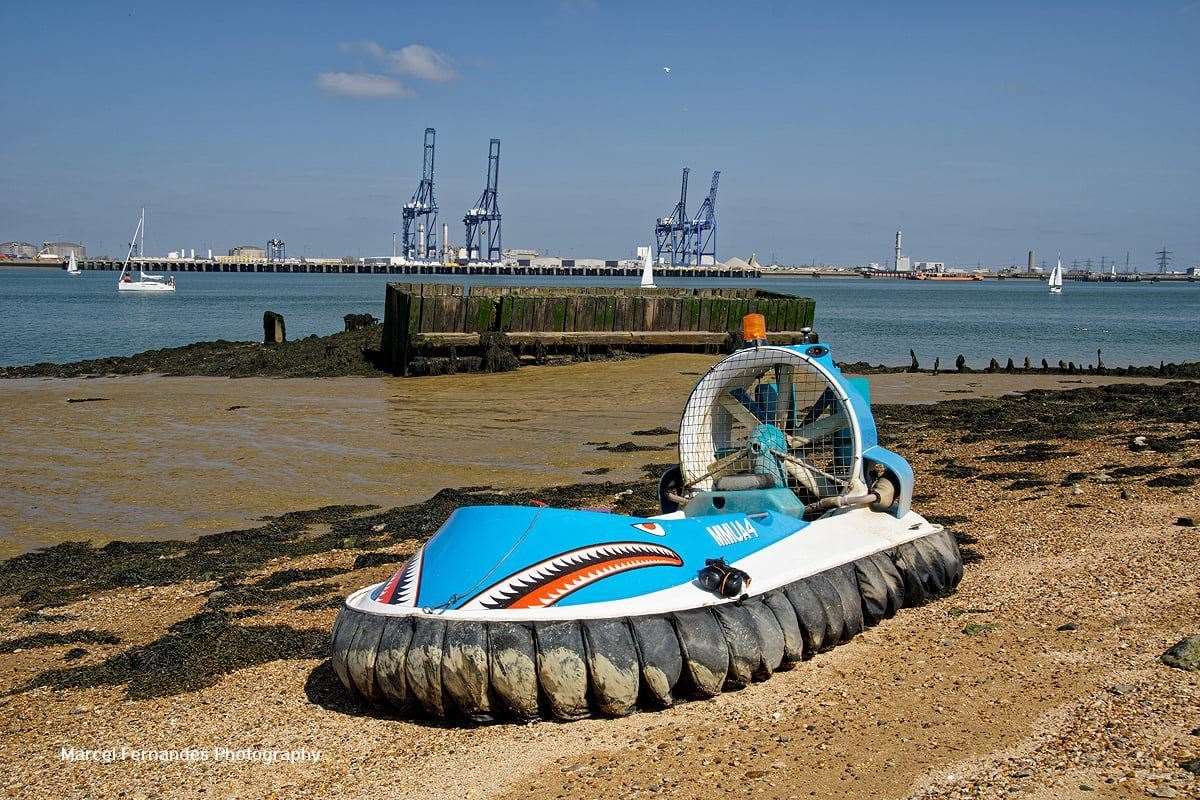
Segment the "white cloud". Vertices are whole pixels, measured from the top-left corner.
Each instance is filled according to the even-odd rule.
[[[374,40],[340,45],[343,51],[364,54],[387,66],[390,71],[427,81],[444,82],[455,79],[457,74],[452,62],[446,55],[430,47],[420,44],[411,44],[396,50],[388,50]]]
[[[323,72],[318,75],[316,81],[318,88],[327,93],[340,96],[368,99],[393,98],[413,97],[413,92],[393,78],[385,75],[361,72],[354,73],[346,72]]]
[[[395,71],[429,81],[442,82],[454,79],[457,75],[448,58],[432,48],[418,44],[411,44],[388,54],[394,65]]]

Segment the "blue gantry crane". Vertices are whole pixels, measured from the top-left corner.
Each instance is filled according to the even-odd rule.
[[[686,222],[683,238],[683,264],[697,266],[712,264],[716,263],[716,199],[720,174],[719,170],[713,172],[709,193],[692,219]]]
[[[407,260],[433,260],[437,254],[437,236],[436,225],[438,208],[434,192],[435,129],[429,126],[425,130],[422,178],[410,201],[402,207],[402,257]]]
[[[502,257],[501,236],[501,214],[498,207],[498,175],[500,151],[500,139],[491,139],[489,149],[487,185],[475,206],[468,210],[464,217],[465,233],[465,247],[468,260],[493,262],[500,261]]]
[[[658,219],[654,229],[656,245],[655,262],[659,264],[674,265],[685,256],[684,244],[686,227],[688,223],[686,212],[686,199],[688,183],[689,167],[683,167],[680,198],[669,215]]]

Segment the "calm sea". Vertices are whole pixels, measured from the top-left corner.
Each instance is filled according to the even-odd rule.
[[[822,278],[727,282],[733,286],[753,286],[816,298],[816,328],[839,360],[905,364],[911,347],[926,366],[937,356],[948,366],[960,352],[973,362],[1008,358],[1092,363],[1099,348],[1110,366],[1200,359],[1200,284],[1067,284],[1063,296],[1050,296],[1041,282],[928,283],[907,281]],[[250,340],[260,339],[262,311],[270,309],[284,314],[289,338],[340,331],[344,314],[367,312],[382,317],[385,284],[402,276],[184,273],[176,276],[179,291],[169,296],[118,296],[115,273],[97,272],[70,279],[62,271],[40,268],[0,268],[0,365],[12,365],[132,354],[144,350],[215,339]],[[563,284],[565,278],[450,279],[452,283]],[[721,282],[663,280],[665,286],[717,285]],[[614,284],[609,280],[589,279],[589,284]]]

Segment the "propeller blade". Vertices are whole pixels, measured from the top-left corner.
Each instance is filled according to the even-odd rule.
[[[772,454],[784,463],[785,469],[795,478],[820,497],[839,492],[838,486],[847,486],[847,482],[819,468],[807,460],[794,454],[771,450]]]
[[[803,464],[784,459],[784,466],[789,475],[816,497],[820,498],[824,496],[821,492],[820,487],[817,486],[814,473]]]
[[[806,445],[818,440],[834,434],[848,426],[848,419],[844,414],[838,413],[817,420],[798,429],[793,435],[788,437],[789,447],[793,448]]]
[[[728,413],[748,428],[752,430],[761,424],[761,420],[729,391],[727,391],[720,396],[719,403]]]
[[[837,403],[835,395],[830,389],[826,388],[807,412],[799,425],[802,426],[808,425],[816,420],[829,409],[836,408]]]
[[[776,366],[775,371],[776,382],[778,393],[775,412],[775,426],[786,431],[791,420],[793,400],[794,366],[781,364]]]
[[[705,473],[687,482],[686,487],[690,488],[704,480],[719,474],[727,470],[734,465],[742,458],[748,455],[749,447],[742,447],[735,451],[712,462]]]

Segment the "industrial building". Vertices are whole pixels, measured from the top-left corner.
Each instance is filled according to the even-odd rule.
[[[85,259],[86,250],[83,244],[68,242],[44,242],[40,250],[37,255],[38,258],[51,259],[59,259],[64,260],[69,259],[72,254],[79,260]]]
[[[36,257],[39,249],[33,244],[26,242],[21,242],[11,241],[9,242],[0,243],[0,257],[4,258],[19,259],[31,259]]]
[[[230,249],[227,256],[217,256],[216,261],[225,263],[250,262],[261,262],[266,260],[266,250],[261,247],[249,245],[242,245]]]

